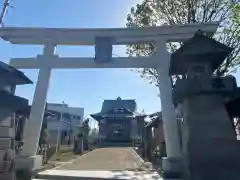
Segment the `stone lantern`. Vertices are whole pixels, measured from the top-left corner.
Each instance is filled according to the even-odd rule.
[[[14,158],[15,160],[15,129],[16,131],[15,122],[15,117],[14,115],[16,111],[20,109],[28,106],[28,100],[14,95],[15,85],[31,84],[32,83],[23,73],[1,62],[0,63],[0,179],[13,180],[15,179]]]
[[[224,179],[234,180],[240,177],[237,170],[240,166],[240,147],[236,138],[236,134],[233,127],[225,106],[225,98],[237,88],[235,78],[232,76],[219,77],[213,73],[221,64],[227,56],[231,53],[232,49],[206,36],[199,30],[195,36],[186,42],[175,52],[171,55],[171,61],[170,74],[181,76],[176,81],[173,88],[173,101],[177,106],[181,106],[183,119],[182,130],[182,152],[187,171],[184,178],[193,180],[204,179],[216,179],[220,180]]]

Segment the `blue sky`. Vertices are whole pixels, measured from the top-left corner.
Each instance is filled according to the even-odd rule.
[[[101,108],[101,104],[104,99],[114,99],[119,96],[123,98],[136,99],[139,111],[145,110],[145,112],[154,112],[160,109],[160,102],[158,96],[158,89],[141,79],[138,74],[127,69],[77,69],[75,70],[53,70],[48,96],[48,102],[60,103],[63,101],[69,105],[79,107],[85,107],[85,114],[99,112]],[[13,8],[9,9],[5,19],[5,26],[24,26],[47,27],[72,27],[76,28],[115,27],[125,27],[126,16],[132,6],[136,4],[140,0],[73,0],[69,1],[65,0],[29,0],[21,1],[13,0],[12,3]],[[12,45],[2,41],[0,42],[1,54],[1,61],[8,62],[11,57],[30,57],[41,53],[43,48],[36,46],[26,46]],[[61,56],[93,56],[94,53],[93,48],[85,47],[70,47],[62,46],[57,49],[57,53]],[[38,71],[34,70],[24,70],[27,76],[33,80],[34,85],[25,85],[17,89],[17,94],[21,96],[26,97],[32,100]],[[117,47],[114,51],[115,54],[124,55],[125,52],[124,47]]]
[[[100,70],[92,69],[80,69],[76,70],[57,70],[53,71],[48,96],[48,102],[60,103],[63,101],[69,105],[79,107],[84,107],[86,114],[98,112],[101,108],[101,104],[104,99],[114,99],[120,96],[123,98],[136,99],[139,111],[144,110],[149,113],[154,112],[160,109],[160,102],[158,96],[158,91],[155,87],[139,77],[139,74],[126,69],[104,69]],[[21,1],[13,0],[12,3],[13,8],[9,9],[5,19],[5,26],[23,26],[46,27],[62,27],[87,28],[125,27],[126,16],[132,6],[142,0],[70,0],[29,0]],[[0,40],[1,56],[1,61],[8,62],[11,57],[24,57],[35,56],[42,53],[42,48],[35,46],[24,46],[12,45]],[[93,48],[81,47],[68,47],[64,46],[57,49],[57,53],[61,56],[93,56],[94,53]],[[17,90],[17,94],[21,96],[26,97],[31,101],[33,96],[35,85],[37,78],[37,70],[24,70],[27,76],[33,80],[34,84],[20,87]],[[125,51],[123,47],[117,47],[114,53],[120,55],[124,55]]]

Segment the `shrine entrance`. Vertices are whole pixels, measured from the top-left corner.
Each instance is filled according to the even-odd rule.
[[[207,24],[170,25],[165,25],[157,27],[135,28],[96,29],[41,28],[9,27],[4,27],[0,29],[0,38],[13,44],[43,45],[43,54],[36,57],[24,58],[11,58],[10,65],[19,69],[39,69],[39,73],[33,100],[32,107],[29,119],[26,125],[23,137],[24,142],[22,153],[23,161],[27,161],[37,158],[36,154],[38,146],[39,137],[41,129],[49,84],[52,69],[62,69],[73,68],[71,69],[82,68],[156,68],[159,78],[159,87],[161,104],[165,135],[166,145],[166,149],[168,158],[181,158],[177,124],[174,107],[172,103],[171,84],[169,74],[170,58],[170,54],[167,50],[166,43],[183,41],[192,37],[195,33],[199,29],[212,36],[217,29],[219,23],[211,23]],[[112,57],[112,46],[116,45],[139,44],[153,42],[156,50],[154,55],[147,57]],[[54,53],[58,45],[72,45],[79,46],[84,45],[95,46],[95,58],[60,57]]]
[[[130,136],[130,123],[128,122],[123,122],[126,121],[128,120],[123,120],[124,121],[120,124],[121,123],[117,124],[114,124],[110,122],[109,125],[110,126],[112,127],[110,128],[108,128],[107,137],[109,138],[105,139],[108,141],[117,142],[129,142],[127,141],[131,142]],[[128,124],[129,126],[127,126]]]

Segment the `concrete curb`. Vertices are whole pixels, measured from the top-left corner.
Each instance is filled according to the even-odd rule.
[[[139,155],[135,149],[136,148],[132,148],[135,155],[140,159],[142,159],[140,160],[144,163],[145,162],[143,158]]]
[[[141,161],[140,162],[140,164],[137,164],[141,167],[145,162],[142,157],[138,154],[134,148],[132,148],[133,152],[133,154],[136,158],[138,161],[137,162]]]

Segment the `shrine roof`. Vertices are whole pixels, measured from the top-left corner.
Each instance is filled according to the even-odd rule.
[[[107,118],[116,117],[114,118],[122,117],[129,118],[134,117],[140,115],[140,114],[132,112],[125,108],[120,108],[118,109],[122,111],[120,112],[116,112],[115,109],[111,109],[111,110],[104,113],[105,112],[100,112],[95,114],[91,114],[90,116],[98,121],[99,120],[103,118]]]
[[[183,43],[183,45],[171,55],[171,59],[170,72],[168,72],[172,75],[175,75],[186,74],[186,68],[190,62],[197,62],[210,63],[212,66],[212,72],[214,72],[223,62],[226,57],[230,54],[233,49],[217,41],[212,38],[205,35],[204,34],[204,33],[199,30],[195,34],[192,38]]]
[[[33,83],[28,77],[24,75],[24,73],[18,70],[13,67],[6,64],[0,61],[0,77],[3,77],[2,81],[3,80],[5,82],[10,84],[8,85],[13,85],[11,84],[18,85],[27,84],[31,84]]]
[[[123,100],[119,97],[115,100],[104,100],[102,107],[101,112],[95,114],[91,114],[90,116],[95,119],[98,120],[104,117],[129,117],[138,116],[142,116],[142,114],[136,112],[137,105],[135,100]]]
[[[135,100],[123,100],[120,98],[115,99],[117,100],[104,100],[101,111],[101,113],[106,113],[114,109],[124,108],[126,109],[130,112],[135,112],[137,107],[136,102]]]
[[[150,118],[150,121],[144,126],[148,128],[153,127],[157,127],[159,122],[162,121],[162,112],[158,112],[151,114],[147,117]]]
[[[28,100],[24,98],[17,96],[14,95],[9,92],[8,92],[4,90],[0,90],[0,99],[1,99],[0,103],[0,107],[17,109],[21,109],[20,108],[28,106]]]

